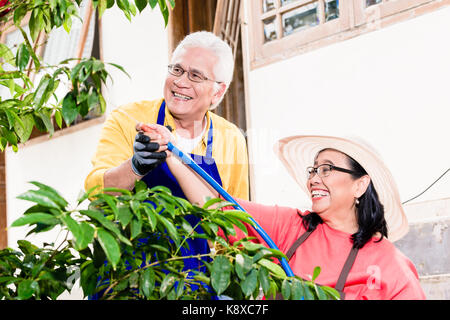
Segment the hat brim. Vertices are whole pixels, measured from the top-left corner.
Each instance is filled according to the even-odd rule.
[[[408,231],[408,222],[400,200],[398,189],[391,173],[385,165],[378,154],[370,147],[365,143],[361,141],[356,142],[345,138],[328,136],[308,135],[299,135],[287,137],[282,139],[274,146],[274,150],[289,173],[306,193],[309,197],[310,195],[307,185],[306,167],[313,165],[315,156],[322,150],[329,148],[337,150],[349,156],[358,162],[366,171],[370,177],[381,202],[384,207],[385,217],[388,228],[388,239],[393,242],[404,236]]]

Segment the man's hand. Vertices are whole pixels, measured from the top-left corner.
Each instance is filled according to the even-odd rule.
[[[134,172],[135,173],[140,176],[144,176],[163,162],[164,162],[167,156],[165,151],[156,152],[161,148],[159,144],[155,142],[151,142],[150,137],[142,132],[138,132],[135,138],[135,141],[133,145],[134,154],[131,160],[131,165]]]

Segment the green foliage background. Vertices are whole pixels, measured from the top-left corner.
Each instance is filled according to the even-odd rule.
[[[29,138],[34,128],[52,135],[56,126],[62,128],[63,122],[69,127],[78,116],[85,117],[93,110],[100,114],[104,113],[106,106],[105,100],[101,92],[101,85],[105,84],[109,75],[103,62],[91,57],[82,59],[67,58],[56,65],[45,64],[41,56],[37,56],[35,44],[38,36],[41,31],[48,35],[53,30],[57,28],[63,28],[69,33],[72,26],[73,19],[81,19],[78,14],[82,0],[10,0],[7,4],[0,8],[0,23],[13,22],[13,26],[19,29],[24,40],[16,49],[15,54],[13,49],[4,44],[0,44],[0,86],[10,92],[10,98],[4,99],[0,98],[0,150],[2,151],[9,145],[17,152],[19,143],[25,143]],[[93,5],[101,17],[106,10],[111,8],[115,5],[120,9],[128,20],[147,7],[154,9],[158,5],[167,26],[169,10],[175,6],[175,0],[170,0],[167,5],[166,0],[137,0],[133,2],[128,0],[93,0]],[[63,98],[59,98],[55,92],[61,83],[71,83],[67,93]],[[20,26],[29,13],[29,34]],[[40,79],[38,83],[32,83],[32,74],[40,74]],[[121,70],[126,73],[122,67],[113,63],[107,63]],[[8,32],[8,28],[2,28],[1,33]]]
[[[320,272],[320,268],[315,269],[312,281],[306,281],[297,277],[289,278],[274,260],[285,256],[281,252],[250,241],[245,238],[231,245],[225,240],[228,236],[236,234],[235,226],[246,233],[246,224],[253,225],[246,212],[221,209],[232,204],[218,199],[211,199],[202,207],[193,205],[184,199],[173,196],[169,189],[160,186],[148,189],[144,182],[137,182],[134,192],[110,187],[97,194],[94,190],[80,195],[75,209],[71,209],[67,201],[53,188],[37,182],[31,182],[39,189],[27,191],[18,198],[34,203],[23,215],[13,223],[12,227],[30,226],[29,234],[37,234],[58,228],[65,238],[59,243],[46,244],[42,247],[35,246],[25,239],[18,242],[19,252],[8,248],[0,251],[0,299],[55,299],[65,291],[70,291],[74,282],[78,277],[85,297],[103,292],[102,299],[209,299],[217,295],[225,295],[235,299],[254,299],[263,294],[267,297],[272,297],[280,291],[285,299],[335,299],[339,296],[334,289],[317,285],[313,282]],[[203,255],[181,256],[180,249],[188,246],[186,239],[206,239],[219,245],[220,249]],[[198,269],[184,270],[186,258],[199,258],[209,257],[211,262],[204,262],[207,271],[202,272]],[[200,218],[198,226],[191,226],[186,218],[189,214]],[[92,200],[86,209],[79,209],[88,198]],[[225,237],[218,236],[219,229],[223,230]],[[199,233],[197,227],[201,227],[205,233]]]

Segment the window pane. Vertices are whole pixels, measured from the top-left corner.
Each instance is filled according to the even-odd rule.
[[[263,2],[263,11],[264,13],[271,10],[275,8],[275,1],[277,0],[262,0]]]
[[[299,0],[281,0],[281,5],[283,6],[293,2],[297,2]]]
[[[319,20],[317,12],[317,2],[311,4],[303,6],[288,12],[282,15],[283,32],[284,36],[291,34],[294,32],[302,30],[312,26],[315,26],[319,24]]]
[[[366,7],[367,7],[378,4],[382,2],[382,0],[366,0]]]
[[[265,36],[264,42],[267,42],[278,39],[277,38],[276,27],[275,17],[271,18],[269,18],[265,20],[263,20],[264,30],[264,38]]]
[[[329,21],[335,19],[339,17],[339,0],[326,0],[325,3],[325,21]]]

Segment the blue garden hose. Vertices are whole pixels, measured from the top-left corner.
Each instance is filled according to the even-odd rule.
[[[207,173],[196,163],[192,159],[177,148],[170,142],[167,145],[168,149],[173,153],[198,174],[216,190],[225,199],[230,202],[234,204],[235,208],[244,212],[245,211],[230,194],[229,194]],[[270,237],[254,219],[251,216],[250,219],[254,224],[254,228],[258,233],[266,242],[270,248],[274,249],[279,250],[276,245]],[[287,261],[285,258],[281,258],[280,261],[283,268],[287,276],[291,277],[295,276]]]

